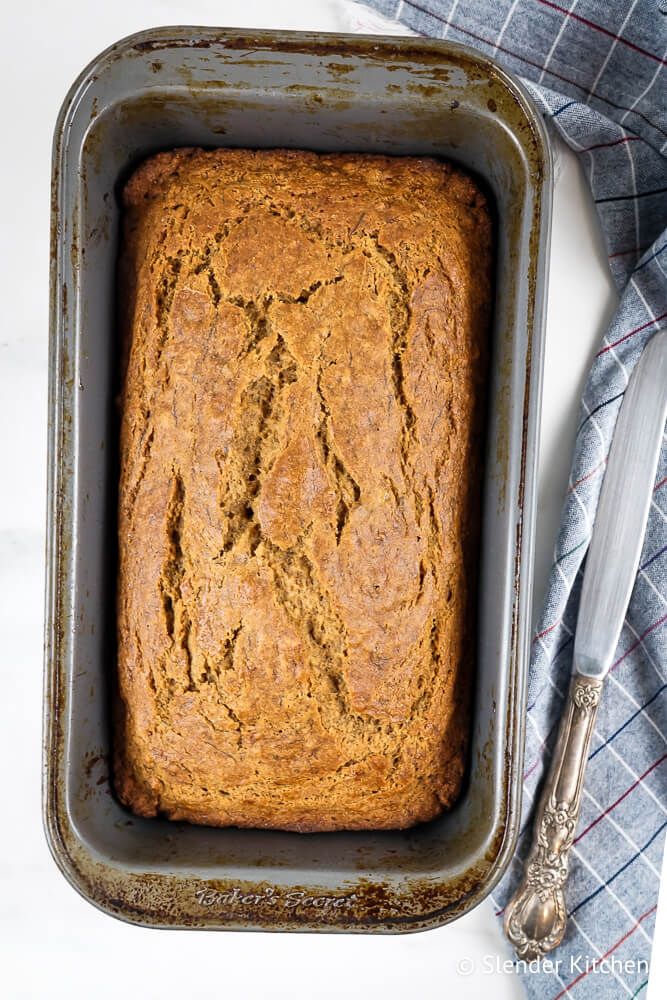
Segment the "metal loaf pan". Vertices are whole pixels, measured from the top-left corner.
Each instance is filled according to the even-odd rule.
[[[543,344],[544,281],[551,199],[550,159],[543,126],[522,87],[487,58],[454,44],[428,40],[191,28],[161,28],[130,37],[105,51],[82,73],[65,100],[56,128],[53,159],[48,547],[44,745],[44,806],[46,831],[55,859],[70,882],[93,903],[110,913],[141,924],[165,927],[270,928],[297,930],[408,931],[447,923],[479,902],[498,880],[512,855],[519,820],[539,403]],[[455,808],[431,823],[404,832],[312,834],[207,828],[136,818],[119,806],[109,786],[109,689],[115,666],[115,587],[116,423],[113,408],[119,350],[115,328],[115,267],[119,226],[119,188],[133,166],[155,151],[184,145],[300,148],[442,155],[476,172],[494,195],[498,221],[494,341],[484,494],[484,519],[475,697],[468,785]]]

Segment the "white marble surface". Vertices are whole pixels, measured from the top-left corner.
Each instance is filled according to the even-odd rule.
[[[507,954],[488,903],[447,928],[404,937],[370,937],[149,931],[125,925],[93,909],[68,886],[49,856],[41,826],[40,797],[43,577],[47,372],[49,184],[51,135],[58,109],[69,84],[88,61],[111,42],[143,27],[180,23],[340,30],[349,25],[349,12],[339,0],[230,0],[224,2],[116,2],[96,5],[77,0],[42,3],[28,0],[5,7],[1,65],[5,143],[0,165],[3,252],[1,269],[3,320],[0,335],[0,621],[3,683],[0,734],[3,812],[0,839],[0,990],[6,998],[112,998],[122,992],[130,998],[241,996],[250,998],[289,997],[301,1000],[335,997],[481,998],[492,992],[496,1000],[522,995],[513,974],[487,971]],[[615,299],[592,206],[573,155],[558,148],[540,467],[536,595],[540,602],[568,472],[579,395],[585,372]],[[667,995],[667,891],[662,893],[649,1000]],[[465,977],[456,968],[463,958],[474,971]]]

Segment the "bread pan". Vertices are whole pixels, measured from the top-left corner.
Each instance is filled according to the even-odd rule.
[[[408,931],[445,924],[479,903],[501,876],[513,852],[519,819],[534,517],[537,430],[543,345],[544,286],[551,199],[550,159],[543,126],[521,85],[487,58],[454,44],[428,40],[197,28],[159,28],[120,41],[94,60],[72,87],[57,121],[53,155],[49,468],[44,745],[44,810],[47,835],[57,864],[76,889],[103,910],[139,924],[183,928],[272,928],[289,930]],[[493,358],[484,485],[484,505],[475,696],[468,783],[456,807],[431,823],[402,832],[310,834],[207,828],[134,817],[119,805],[109,785],[109,692],[115,668],[115,523],[118,425],[114,411],[119,349],[115,320],[115,270],[119,224],[119,189],[133,167],[150,153],[182,145],[298,148],[437,155],[454,159],[476,173],[492,192],[497,212],[497,266]]]

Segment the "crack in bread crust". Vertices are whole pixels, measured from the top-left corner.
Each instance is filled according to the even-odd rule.
[[[115,783],[119,798],[138,813],[211,824],[314,830],[405,827],[431,818],[454,801],[462,780],[469,717],[476,553],[479,515],[479,477],[471,474],[480,458],[487,334],[491,297],[491,224],[484,197],[466,175],[438,160],[345,154],[179,150],[148,159],[126,185],[124,245],[119,274],[124,345],[119,516],[118,671]]]

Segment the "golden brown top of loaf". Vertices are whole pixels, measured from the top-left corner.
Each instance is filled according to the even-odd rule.
[[[119,685],[115,772],[119,797],[137,812],[213,824],[312,830],[403,827],[435,816],[458,793],[464,765],[470,674],[474,665],[471,631],[485,350],[491,295],[491,225],[484,197],[468,175],[437,159],[277,151],[183,149],[153,157],[140,167],[126,186],[124,247],[121,262],[121,317],[126,346],[122,403],[118,625]]]

